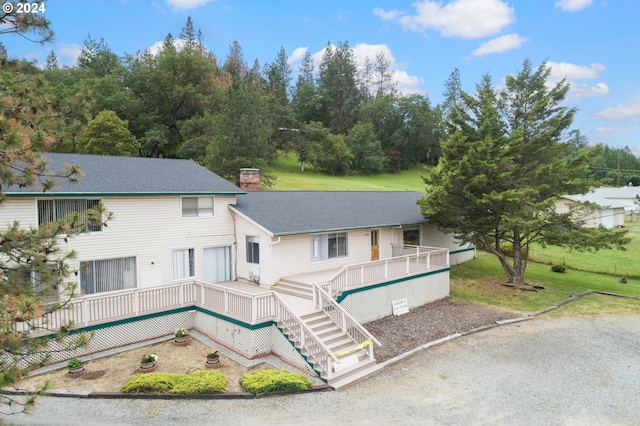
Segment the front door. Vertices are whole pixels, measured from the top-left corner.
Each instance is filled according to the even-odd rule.
[[[372,261],[379,260],[379,230],[371,230],[370,234],[371,238],[371,259]]]

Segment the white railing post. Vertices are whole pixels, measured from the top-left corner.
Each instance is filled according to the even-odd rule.
[[[87,299],[84,299],[82,304],[82,308],[84,320],[83,322],[84,322],[85,327],[89,325],[90,321],[89,312],[89,303]]]
[[[410,273],[410,267],[409,256],[408,256],[404,259],[406,259],[405,264],[406,262],[406,274],[409,275]]]
[[[133,294],[133,299],[134,307],[133,305],[134,314],[137,316],[140,310],[139,305],[139,291],[135,290]]]
[[[179,303],[180,307],[183,307],[184,305],[184,283],[181,282],[179,286]]]
[[[362,264],[360,270],[361,268],[360,275],[360,286],[364,286],[364,264]]]
[[[384,269],[384,278],[386,282],[388,279],[388,269],[389,261],[387,260],[385,260]]]
[[[256,297],[252,297],[251,300],[251,307],[252,305],[251,312],[251,318],[252,324],[256,324],[257,314],[257,299]]]

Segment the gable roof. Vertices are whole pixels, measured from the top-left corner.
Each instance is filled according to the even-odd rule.
[[[626,186],[622,187],[605,187],[597,188],[592,191],[597,196],[608,199],[610,198],[621,199],[635,199],[637,195],[640,195],[640,187]]]
[[[416,224],[426,222],[415,202],[424,194],[417,192],[328,191],[254,191],[237,198],[236,205],[229,208],[255,223],[274,236],[279,236],[369,228]]]
[[[62,178],[56,180],[56,185],[47,194],[76,196],[81,195],[156,195],[179,194],[244,194],[244,191],[207,169],[190,160],[131,157],[51,153],[42,153],[49,161],[49,171],[54,173],[65,170],[65,164],[78,165],[83,175],[77,182],[71,182]],[[37,186],[20,188],[12,185],[4,190],[6,195],[23,196],[43,195]]]
[[[607,199],[597,195],[593,192],[590,192],[586,194],[570,195],[566,195],[561,197],[572,201],[581,202],[590,202],[595,204],[604,209],[609,208],[623,208],[627,205],[618,201]]]

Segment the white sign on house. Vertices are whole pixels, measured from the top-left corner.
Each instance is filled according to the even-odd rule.
[[[392,302],[393,312],[393,314],[397,316],[408,313],[409,312],[408,303],[406,298],[402,299],[396,300]]]

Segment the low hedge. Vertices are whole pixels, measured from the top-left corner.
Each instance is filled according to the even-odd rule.
[[[121,391],[125,393],[171,393],[183,395],[192,394],[209,394],[226,392],[226,388],[227,380],[223,373],[218,372],[199,371],[187,374],[150,373],[142,374],[137,374],[122,386]]]
[[[247,392],[258,394],[259,393],[265,393],[281,391],[287,391],[308,389],[313,386],[313,383],[301,373],[295,373],[284,370],[279,370],[271,369],[269,370],[260,370],[246,374],[242,377],[241,382],[243,389]]]

